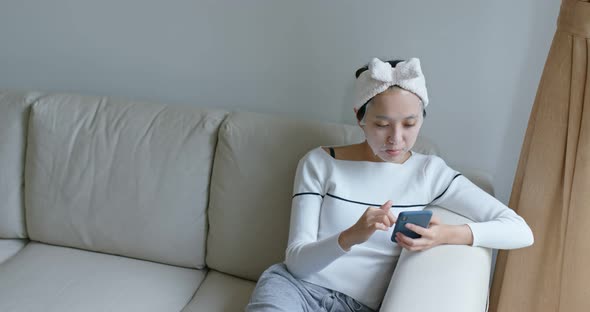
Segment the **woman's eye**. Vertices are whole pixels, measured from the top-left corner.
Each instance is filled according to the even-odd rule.
[[[410,128],[416,125],[414,124],[406,124],[405,126],[406,128]]]
[[[387,127],[390,125],[384,124],[376,124],[378,128],[379,127],[382,128]]]

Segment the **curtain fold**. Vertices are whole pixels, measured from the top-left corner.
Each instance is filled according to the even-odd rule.
[[[590,61],[590,1],[563,0],[555,34],[545,66],[528,123],[510,199],[509,206],[526,219],[535,234],[535,245],[518,251],[499,251],[490,298],[490,312],[590,311]]]

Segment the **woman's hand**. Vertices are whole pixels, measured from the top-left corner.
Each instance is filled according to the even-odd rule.
[[[393,202],[389,200],[378,208],[372,207],[368,207],[356,223],[351,227],[341,233],[338,239],[338,242],[343,249],[347,251],[354,245],[363,243],[369,239],[373,234],[377,230],[387,231],[397,220],[390,211]]]
[[[433,215],[428,228],[424,228],[413,224],[406,224],[406,227],[411,230],[422,236],[421,238],[413,239],[408,237],[403,234],[398,232],[395,239],[399,246],[400,246],[411,251],[423,251],[439,245],[446,244],[469,245],[473,244],[473,237],[470,227],[466,225],[452,225],[442,224],[440,218]]]

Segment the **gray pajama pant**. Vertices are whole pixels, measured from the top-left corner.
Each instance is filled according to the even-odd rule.
[[[246,312],[272,312],[279,311],[292,312],[297,311],[314,312],[318,311],[335,312],[352,312],[356,311],[369,312],[373,312],[373,310],[353,299],[339,292],[297,279],[289,272],[284,263],[279,263],[268,268],[261,276],[250,299],[249,303],[245,309]]]

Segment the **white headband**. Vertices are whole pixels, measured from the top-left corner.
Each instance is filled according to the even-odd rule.
[[[420,62],[418,58],[412,58],[407,61],[400,62],[393,69],[388,62],[383,62],[375,57],[370,63],[367,70],[360,74],[356,81],[356,101],[353,108],[358,109],[373,97],[383,92],[392,86],[396,85],[417,95],[421,99],[425,108],[428,104],[428,96],[424,77],[420,66]]]

